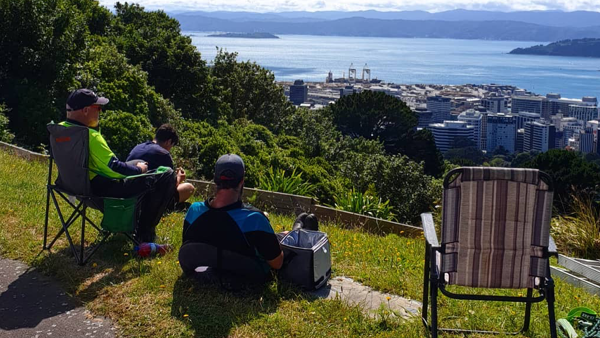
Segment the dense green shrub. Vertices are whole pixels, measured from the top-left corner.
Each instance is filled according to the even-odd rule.
[[[536,168],[547,173],[551,176],[554,183],[554,204],[561,211],[570,211],[570,206],[572,201],[571,194],[584,191],[588,193],[597,194],[600,181],[600,167],[595,163],[586,161],[580,153],[565,150],[553,149],[547,152],[538,154],[530,161],[523,165],[530,168]]]
[[[102,126],[102,133],[112,151],[116,154],[119,159],[124,160],[126,159],[130,151],[135,145],[153,138],[154,134],[152,126],[146,117],[140,115],[136,116],[130,113],[119,111],[105,111],[101,120]]]
[[[351,95],[342,97],[337,101],[323,109],[323,114],[330,116],[334,124],[343,134],[353,137],[360,137],[371,140],[380,140],[389,154],[403,154],[418,162],[424,161],[427,174],[438,176],[442,173],[443,159],[436,147],[432,134],[428,131],[415,131],[418,120],[416,114],[403,102],[399,99],[381,92],[365,91]]]
[[[6,116],[6,109],[4,105],[0,105],[0,141],[9,143],[13,140],[14,136],[10,131],[8,127],[9,121],[7,117]]]

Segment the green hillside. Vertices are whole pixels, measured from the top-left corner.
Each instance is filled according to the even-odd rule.
[[[29,162],[0,150],[0,184],[4,189],[0,199],[0,252],[3,257],[21,260],[58,279],[68,292],[80,300],[95,314],[110,317],[118,326],[123,337],[225,337],[312,337],[316,336],[339,337],[423,337],[425,333],[419,319],[401,320],[382,309],[381,316],[376,319],[365,316],[359,307],[348,306],[340,301],[316,300],[291,287],[273,281],[263,292],[244,294],[229,294],[215,287],[200,286],[183,277],[177,261],[177,251],[152,260],[140,260],[132,257],[131,245],[123,238],[113,238],[85,267],[79,267],[72,257],[63,236],[51,253],[38,256],[42,244],[47,166],[43,163]],[[373,288],[417,300],[421,299],[424,240],[393,235],[384,236],[348,229],[339,224],[327,223],[323,227],[331,239],[334,275],[351,277]],[[487,302],[466,302],[444,299],[441,304],[442,324],[459,326],[463,328],[514,329],[520,325],[521,305],[504,305]],[[600,298],[557,280],[557,316],[564,316],[571,308],[583,305],[600,310]],[[184,213],[172,213],[163,218],[157,229],[160,241],[179,248]],[[546,309],[544,304],[533,305],[533,319],[530,337],[547,337]],[[293,217],[284,215],[270,215],[276,232],[290,226]],[[56,215],[52,214],[51,228],[56,232],[59,226]],[[498,291],[503,294],[516,294],[520,291]],[[75,224],[72,234],[77,238],[78,228]],[[98,220],[100,215],[94,212],[91,217]]]
[[[510,54],[524,54],[539,55],[562,56],[591,57],[600,58],[600,39],[592,38],[582,39],[564,40],[548,44],[549,45],[538,45],[526,48],[518,48],[511,51]]]

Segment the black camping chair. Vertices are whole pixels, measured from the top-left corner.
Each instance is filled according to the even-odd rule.
[[[113,234],[121,232],[135,244],[139,244],[131,235],[135,227],[142,195],[135,196],[127,199],[107,198],[94,196],[91,191],[88,165],[89,143],[89,132],[88,128],[80,126],[67,127],[52,123],[47,126],[50,136],[50,150],[45,219],[43,250],[50,250],[60,236],[64,233],[69,243],[71,249],[79,265],[84,265],[97,250]],[[104,201],[109,199],[115,201],[122,201],[129,200],[135,204],[134,218],[130,229],[116,231],[103,222],[99,228],[86,214],[88,207],[104,212]],[[48,229],[50,205],[51,198],[59,217],[62,227],[56,236],[48,243]],[[85,247],[86,223],[99,232],[102,236],[100,242],[91,248],[90,252],[85,256]],[[81,233],[79,249],[77,249],[69,231],[70,227],[80,218],[81,220]],[[69,205],[73,210],[66,219],[65,215],[58,202],[57,195]],[[53,185],[51,181],[52,177],[53,161],[58,167],[58,177]]]

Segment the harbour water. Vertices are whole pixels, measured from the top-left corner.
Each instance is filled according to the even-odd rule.
[[[521,55],[508,54],[512,49],[540,44],[540,42],[393,38],[281,35],[279,39],[255,39],[206,37],[207,32],[182,32],[190,37],[204,59],[210,62],[217,53],[216,46],[223,48],[230,52],[238,52],[240,60],[249,60],[273,71],[278,81],[289,81],[297,79],[308,81],[323,81],[330,69],[336,78],[347,72],[352,62],[360,79],[363,66],[367,62],[373,76],[388,82],[411,84],[419,83],[436,84],[481,84],[490,83],[514,85],[544,95],[551,92],[560,93],[563,97],[578,98],[585,96],[600,96],[600,59],[589,58]]]

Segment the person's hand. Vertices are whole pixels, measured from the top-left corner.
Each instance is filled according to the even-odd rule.
[[[148,170],[148,166],[147,162],[139,162],[135,165],[140,168],[142,173],[146,173]]]
[[[181,168],[177,168],[177,183],[178,185],[186,181],[186,176],[185,171]]]

